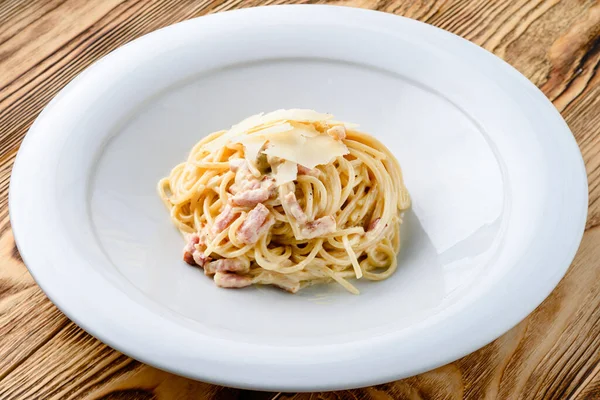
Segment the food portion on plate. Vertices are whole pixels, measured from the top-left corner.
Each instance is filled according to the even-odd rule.
[[[356,130],[357,125],[335,121],[332,115],[304,109],[289,109],[251,116],[227,130],[211,133],[193,147],[186,161],[176,166],[169,175],[158,183],[159,194],[169,210],[173,222],[186,239],[182,257],[188,264],[201,267],[206,275],[212,277],[218,287],[239,288],[256,284],[273,285],[292,293],[313,284],[335,282],[357,295],[359,290],[347,279],[383,280],[392,275],[397,267],[397,254],[400,248],[400,227],[402,212],[411,205],[398,162],[387,148],[373,137]]]

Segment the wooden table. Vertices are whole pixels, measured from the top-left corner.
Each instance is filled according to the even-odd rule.
[[[524,321],[490,345],[451,364],[409,379],[375,387],[334,393],[294,394],[251,392],[225,388],[188,380],[137,362],[109,348],[74,325],[46,298],[25,268],[15,246],[9,220],[7,202],[10,173],[20,142],[37,115],[56,93],[85,68],[110,51],[146,33],[183,20],[215,12],[262,4],[286,3],[286,0],[187,0],[100,0],[0,0],[0,399],[314,399],[456,399],[463,398],[600,399],[600,229],[600,108],[600,2],[592,0],[473,0],[347,0],[333,3],[380,10],[417,19],[456,33],[505,59],[541,88],[567,120],[582,150],[589,176],[590,204],[586,233],[576,259],[563,280],[546,301]]]

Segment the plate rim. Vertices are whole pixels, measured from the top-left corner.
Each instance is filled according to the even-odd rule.
[[[389,372],[377,373],[371,372],[361,380],[346,380],[341,373],[334,381],[305,382],[294,379],[283,381],[281,376],[262,376],[255,374],[240,380],[235,377],[189,370],[181,367],[177,360],[161,360],[117,341],[95,327],[91,317],[82,318],[78,311],[71,305],[62,301],[56,292],[64,287],[45,281],[39,282],[39,259],[34,253],[36,248],[25,239],[27,229],[32,229],[22,217],[24,212],[20,207],[18,199],[30,190],[19,179],[27,167],[27,156],[37,128],[59,100],[62,95],[86,77],[88,72],[98,68],[100,61],[105,62],[113,59],[131,46],[139,46],[150,37],[172,29],[173,25],[157,30],[124,45],[94,63],[59,92],[44,109],[29,130],[16,157],[12,171],[9,193],[9,214],[15,240],[24,262],[36,282],[44,292],[59,309],[78,325],[98,339],[123,353],[153,366],[195,379],[241,388],[293,391],[332,390],[366,386],[387,382],[429,370],[455,360],[491,342],[521,321],[548,296],[565,274],[574,258],[583,236],[588,210],[588,194],[587,175],[581,153],[573,135],[559,113],[541,91],[509,64],[486,50],[456,35],[433,26],[403,17],[378,11],[326,5],[283,5],[259,7],[229,11],[196,18],[175,24],[179,26],[186,24],[200,24],[210,19],[223,19],[244,15],[260,20],[262,14],[294,13],[319,12],[336,14],[369,21],[366,25],[376,25],[377,20],[394,19],[394,23],[425,26],[435,35],[450,37],[461,46],[470,46],[471,51],[483,57],[491,57],[517,82],[536,96],[536,101],[546,104],[557,123],[557,129],[569,134],[572,148],[564,150],[572,153],[579,162],[579,177],[581,185],[579,195],[582,207],[579,214],[578,227],[572,234],[574,244],[564,252],[569,263],[557,270],[555,274],[528,304],[503,324],[493,323],[472,336],[471,344],[459,346],[447,351],[444,357],[412,369],[409,374]]]

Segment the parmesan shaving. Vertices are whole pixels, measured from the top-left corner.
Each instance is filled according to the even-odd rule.
[[[313,110],[303,109],[290,109],[288,110],[277,110],[266,114],[260,113],[247,118],[234,126],[221,136],[211,142],[207,143],[204,147],[211,152],[216,151],[227,144],[231,139],[262,125],[269,125],[279,121],[315,122],[329,120],[334,117],[330,114],[319,113]]]
[[[326,164],[332,161],[336,157],[345,155],[350,152],[344,143],[336,140],[330,136],[322,135],[310,138],[306,138],[300,135],[296,135],[286,134],[269,141],[269,146],[263,152],[268,155],[281,158],[285,160],[291,161],[310,169],[314,168],[318,165]],[[297,131],[293,131],[289,133],[294,133]]]
[[[302,136],[308,137],[312,137],[319,136],[320,132],[312,125],[308,125],[299,123],[293,123],[294,126],[293,126],[295,130],[299,132]]]
[[[285,132],[295,129],[296,128],[289,123],[284,123],[282,124],[274,125],[266,127],[262,129],[252,132],[250,136],[257,136],[268,137],[275,134],[279,134]]]
[[[297,164],[293,162],[287,160],[277,166],[277,170],[275,174],[276,184],[280,186],[289,182],[291,182],[297,179]]]
[[[266,143],[266,139],[264,137],[246,136],[235,142],[243,144],[244,148],[244,155],[246,160],[252,163],[256,160],[261,150]]]
[[[245,148],[244,152],[246,160],[252,163],[256,160],[261,150],[271,135],[278,135],[294,129],[294,127],[288,123],[285,124],[275,125],[262,129],[258,130],[254,133],[250,135],[242,135],[232,138],[231,141],[235,143],[241,143]]]

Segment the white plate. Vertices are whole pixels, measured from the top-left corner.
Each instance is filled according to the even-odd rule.
[[[412,375],[456,359],[488,343],[519,322],[547,296],[567,270],[581,239],[587,210],[587,182],[581,156],[567,125],[543,94],[508,64],[465,40],[422,23],[378,12],[323,6],[286,6],[243,10],[208,16],[171,26],[130,43],[93,65],[65,88],[44,110],[24,140],[13,171],[10,196],[11,221],[21,254],[39,285],[65,314],[102,341],[139,360],[182,375],[238,387],[279,390],[319,390],[366,386]],[[201,137],[257,112],[291,107],[312,108],[358,124],[382,140],[400,159],[414,204],[403,228],[404,239],[399,271],[388,281],[360,283],[361,296],[353,296],[334,286],[320,286],[295,296],[271,289],[224,290],[181,261],[182,242],[155,192],[155,186]]]

